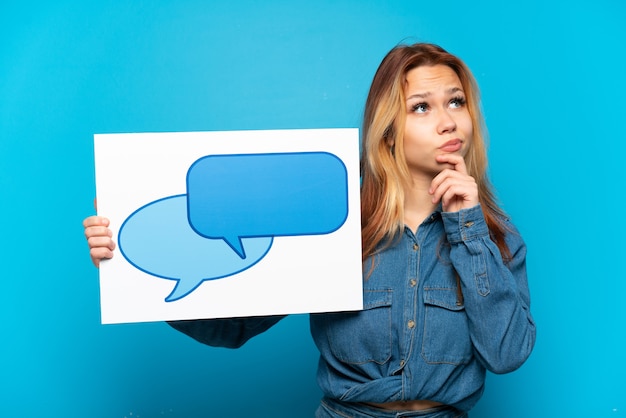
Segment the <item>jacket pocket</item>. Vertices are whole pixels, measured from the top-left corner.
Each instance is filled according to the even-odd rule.
[[[425,312],[423,341],[422,346],[422,356],[427,363],[466,364],[472,359],[472,347],[464,304],[459,300],[456,288],[424,288],[424,294]]]
[[[331,313],[325,315],[327,337],[332,354],[340,361],[352,364],[360,364],[371,362],[382,364],[390,359],[392,344],[391,319],[392,289],[382,289],[380,290],[364,290],[364,310],[353,312]]]

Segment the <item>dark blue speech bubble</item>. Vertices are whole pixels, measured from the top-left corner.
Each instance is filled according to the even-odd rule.
[[[301,152],[296,153],[243,154],[237,155],[211,155],[199,159],[188,169],[187,180],[188,217],[190,225],[199,235],[213,239],[222,238],[242,259],[247,256],[242,242],[243,238],[328,234],[340,228],[348,217],[347,169],[338,156],[325,152]]]

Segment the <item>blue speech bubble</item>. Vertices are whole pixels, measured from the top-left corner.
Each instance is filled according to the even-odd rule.
[[[157,200],[146,205],[133,212],[124,222],[119,230],[118,243],[122,255],[136,268],[154,276],[177,281],[176,285],[165,301],[170,302],[183,298],[197,288],[203,281],[223,278],[244,271],[260,261],[268,253],[273,241],[273,237],[248,238],[242,243],[248,255],[247,259],[241,259],[222,239],[207,239],[198,235],[190,226],[187,216],[187,195],[176,195]]]
[[[258,237],[309,235],[327,234],[339,229],[347,219],[348,207],[347,169],[339,157],[326,152],[303,152],[297,153],[242,154],[236,155],[212,155],[201,158],[192,164],[187,174],[188,218],[192,228],[200,235],[213,239],[223,239],[242,259],[250,256],[247,244],[244,251],[243,240]]]

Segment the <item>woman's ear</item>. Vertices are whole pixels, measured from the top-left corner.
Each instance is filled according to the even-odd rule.
[[[385,138],[385,141],[387,145],[391,154],[391,155],[395,157],[395,139],[393,138]]]
[[[395,145],[395,141],[393,133],[393,126],[391,125],[384,130],[383,137],[387,145],[391,148]]]

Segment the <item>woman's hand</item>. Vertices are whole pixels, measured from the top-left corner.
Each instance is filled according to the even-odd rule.
[[[462,156],[455,154],[443,154],[436,157],[439,163],[452,165],[454,168],[447,168],[443,170],[432,180],[429,192],[433,197],[431,202],[436,203],[441,200],[442,206],[444,212],[455,212],[475,206],[479,203],[478,194],[478,188],[474,178],[468,175],[466,166]]]
[[[85,234],[90,250],[90,254],[93,264],[98,267],[102,259],[109,259],[113,257],[113,251],[116,247],[116,246],[112,239],[112,231],[108,228],[109,224],[109,220],[107,218],[99,216],[89,216],[82,222],[85,229]]]

